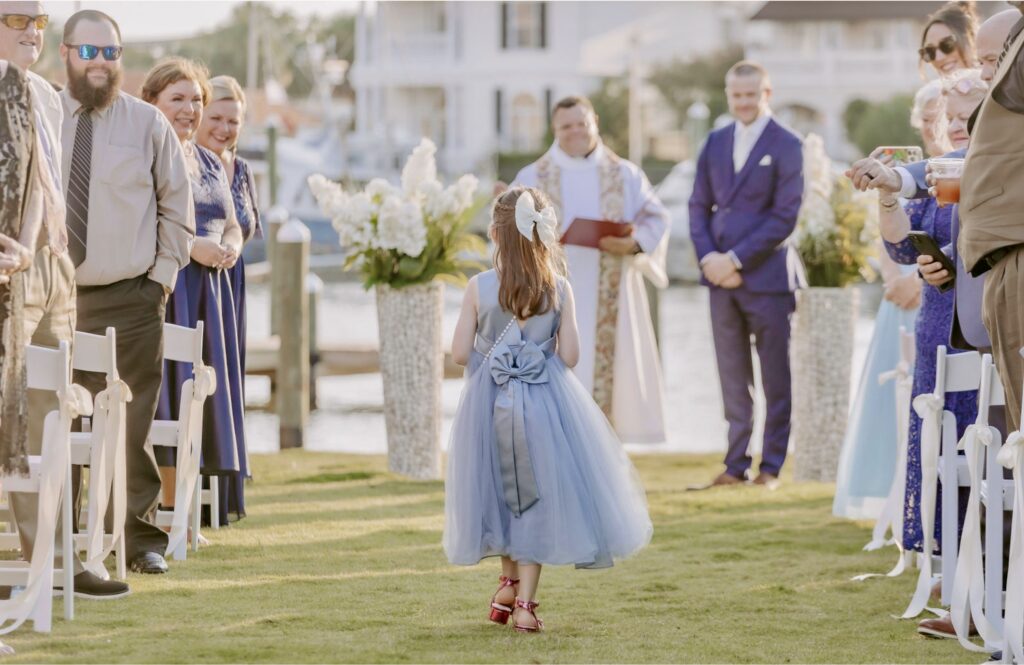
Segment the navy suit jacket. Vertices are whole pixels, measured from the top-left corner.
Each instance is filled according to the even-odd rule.
[[[734,122],[710,133],[698,159],[693,192],[689,202],[690,231],[699,262],[709,253],[733,251],[742,265],[743,289],[756,293],[787,293],[803,285],[803,270],[795,250],[788,241],[795,228],[803,194],[802,140],[798,135],[771,118],[742,169],[737,174],[733,164]]]
[[[969,350],[991,348],[991,341],[982,319],[982,301],[985,276],[974,277],[968,273],[958,255],[957,244],[959,229],[958,207],[954,206],[951,222],[951,243],[944,250],[956,266],[954,308],[950,339],[950,345],[955,348]],[[929,196],[925,179],[925,160],[902,167],[913,176],[918,188],[912,198],[923,198]],[[944,156],[948,157],[964,157],[967,150],[958,150]]]

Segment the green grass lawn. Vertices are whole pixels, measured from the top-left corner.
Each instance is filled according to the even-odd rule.
[[[172,562],[169,575],[130,577],[133,595],[114,602],[77,602],[77,619],[70,624],[57,617],[51,636],[22,629],[4,639],[19,651],[9,662],[792,662],[978,662],[984,658],[965,652],[953,641],[918,637],[914,622],[894,620],[911,597],[916,570],[894,580],[848,581],[856,573],[888,570],[896,551],[861,552],[870,535],[867,526],[831,518],[832,485],[787,483],[774,492],[752,486],[685,493],[686,485],[709,479],[719,468],[715,457],[672,455],[635,458],[647,489],[655,531],[650,547],[607,571],[546,568],[541,580],[539,613],[548,629],[541,635],[520,635],[486,621],[489,598],[497,583],[497,560],[470,567],[449,566],[440,547],[443,518],[443,484],[405,481],[386,473],[384,458],[293,452],[253,458],[257,481],[248,488],[248,518],[228,528],[206,532],[213,544],[185,562]]]

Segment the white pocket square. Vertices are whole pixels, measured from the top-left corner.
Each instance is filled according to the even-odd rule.
[[[772,162],[771,156],[770,155],[766,155],[759,161],[759,166],[770,166]]]

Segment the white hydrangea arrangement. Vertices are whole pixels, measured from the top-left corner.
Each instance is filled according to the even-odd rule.
[[[358,268],[364,276],[364,285],[368,288],[377,284],[387,284],[395,288],[442,279],[458,283],[464,281],[466,271],[481,264],[462,257],[466,254],[484,255],[487,247],[482,239],[466,230],[476,210],[477,177],[466,174],[446,188],[437,178],[436,145],[424,137],[407,160],[401,175],[401,187],[396,187],[383,178],[372,179],[361,192],[348,193],[338,184],[319,174],[310,176],[308,184],[321,209],[331,220],[339,235],[340,244],[348,253],[346,268]]]
[[[862,193],[855,190],[849,180],[835,170],[826,152],[821,137],[810,133],[804,140],[803,149],[804,171],[804,195],[794,239],[805,268],[809,287],[841,287],[863,278],[869,273],[868,261],[877,233],[877,193],[873,191]]]

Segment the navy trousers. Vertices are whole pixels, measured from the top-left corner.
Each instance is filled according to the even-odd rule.
[[[760,472],[778,476],[785,460],[791,428],[792,391],[789,353],[792,315],[795,309],[794,293],[753,293],[743,288],[731,289],[710,287],[710,304],[714,342],[723,400],[725,417],[728,423],[728,449],[725,459],[726,472],[741,479],[753,463],[748,450],[753,427],[753,398],[754,384],[752,338],[758,354],[767,408],[762,457]]]

